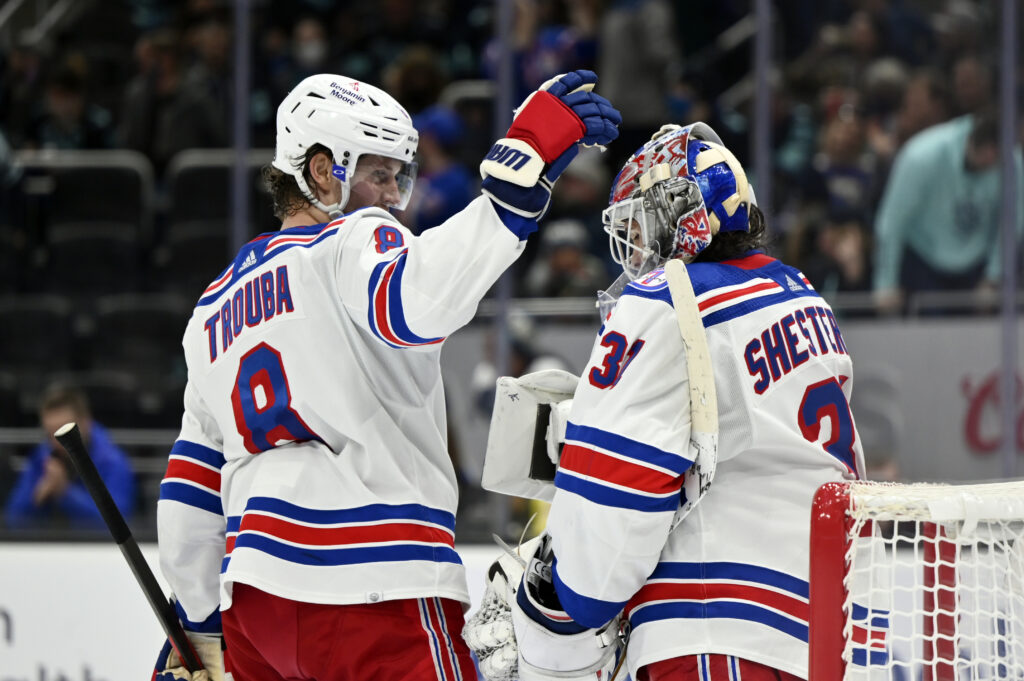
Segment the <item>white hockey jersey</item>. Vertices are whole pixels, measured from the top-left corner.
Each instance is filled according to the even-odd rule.
[[[442,225],[415,237],[383,209],[362,209],[326,224],[266,233],[243,247],[231,265],[203,292],[182,339],[189,372],[182,429],[170,457],[157,508],[161,567],[177,598],[179,615],[189,630],[219,630],[219,608],[230,608],[232,582],[242,582],[282,597],[312,603],[343,604],[435,596],[469,602],[463,566],[453,547],[458,486],[447,448],[445,406],[439,360],[443,339],[469,321],[488,288],[522,252],[525,237],[537,224],[497,208],[482,196]]]
[[[848,402],[852,385],[851,361],[832,312],[799,271],[757,252],[731,262],[691,264],[688,269],[708,338],[717,392],[720,429],[717,472],[706,496],[674,530],[670,527],[682,493],[682,479],[692,462],[687,458],[690,418],[686,357],[663,270],[629,285],[605,321],[575,395],[548,522],[555,549],[554,580],[563,605],[574,620],[588,627],[600,626],[624,607],[632,628],[626,661],[633,679],[642,665],[683,655],[715,653],[741,657],[807,678],[809,523],[812,496],[821,483],[856,478],[863,469],[863,456]]]

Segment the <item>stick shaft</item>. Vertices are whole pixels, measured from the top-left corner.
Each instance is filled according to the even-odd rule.
[[[203,665],[191,645],[170,602],[166,599],[163,592],[124,519],[97,470],[84,444],[77,424],[71,423],[62,426],[54,435],[68,453],[105,522],[172,645],[178,653],[189,673],[203,670]]]

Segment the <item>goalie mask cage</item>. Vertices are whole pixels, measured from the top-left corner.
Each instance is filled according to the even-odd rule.
[[[809,659],[810,681],[866,680],[921,681],[977,681],[995,679],[1024,680],[1024,481],[984,484],[954,485],[853,482],[824,484],[815,494],[811,521]]]

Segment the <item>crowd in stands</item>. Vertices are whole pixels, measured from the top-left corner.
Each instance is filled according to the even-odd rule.
[[[159,340],[162,318],[183,324],[193,300],[229,259],[230,157],[214,153],[233,144],[233,5],[222,0],[86,2],[70,23],[39,39],[14,38],[0,48],[0,317],[24,319],[36,313],[70,351],[50,369],[89,371],[93,385],[115,389],[146,376],[152,419],[180,407],[181,368],[146,365]],[[773,254],[801,268],[823,295],[862,294],[869,314],[899,314],[917,291],[971,291],[983,311],[991,311],[1000,279],[997,108],[998,4],[975,0],[790,0],[774,3],[771,125],[773,196],[759,196],[769,215]],[[744,0],[514,0],[511,34],[515,103],[551,76],[579,67],[599,73],[599,90],[624,114],[620,137],[605,151],[582,154],[556,185],[543,237],[532,240],[514,270],[514,297],[591,296],[617,274],[600,224],[611,180],[627,157],[665,120],[708,122],[751,170],[753,4]],[[252,3],[250,89],[247,96],[251,148],[268,152],[252,163],[251,235],[277,228],[258,177],[273,148],[275,106],[297,81],[316,72],[334,72],[379,85],[407,107],[420,133],[418,184],[403,221],[418,232],[440,224],[478,192],[477,164],[494,136],[493,82],[501,71],[502,49],[494,36],[499,3],[470,0],[298,0]],[[77,192],[63,195],[60,183],[23,161],[28,151],[131,150],[146,168],[117,179],[74,177]],[[33,425],[37,394],[8,396],[19,361],[9,356],[0,366],[0,404],[20,400],[23,426]],[[96,376],[104,349],[114,356],[113,337],[136,351],[130,374]],[[58,293],[73,302],[50,300],[31,312],[19,301]],[[110,331],[117,318],[150,316]],[[1018,66],[1018,95],[1024,92],[1024,67]],[[131,239],[112,224],[133,226]]]
[[[824,292],[875,291],[880,312],[899,310],[900,287],[945,286],[941,277],[901,277],[903,243],[890,234],[904,229],[877,220],[892,168],[908,140],[924,130],[965,115],[978,118],[982,137],[994,124],[995,84],[994,5],[974,0],[921,1],[831,0],[777,3],[772,121],[774,195],[769,199],[778,253],[801,266]],[[232,6],[217,0],[135,0],[125,3],[95,3],[69,27],[33,44],[17,40],[0,54],[0,153],[8,207],[0,217],[8,253],[47,244],[45,235],[18,232],[40,228],[16,207],[18,171],[10,162],[11,150],[132,149],[150,162],[156,182],[154,249],[156,253],[169,202],[167,181],[174,157],[187,149],[229,147],[233,141]],[[300,79],[315,72],[336,72],[381,85],[406,105],[421,131],[421,184],[405,221],[419,230],[438,224],[476,191],[475,164],[491,135],[492,111],[443,98],[449,85],[498,77],[501,50],[494,36],[497,4],[455,0],[332,3],[304,0],[294,3],[253,3],[250,114],[252,147],[268,150],[273,145],[274,105]],[[589,236],[587,251],[608,263],[598,221],[610,176],[661,120],[704,120],[713,126],[747,166],[752,125],[751,36],[729,50],[720,38],[726,29],[735,34],[753,9],[751,3],[704,0],[680,7],[668,0],[516,0],[510,28],[516,101],[552,75],[581,67],[598,71],[601,91],[623,112],[622,134],[612,147],[557,196],[551,217],[580,219]],[[999,273],[964,259],[934,258],[911,240],[909,267],[937,267],[955,289],[993,283]],[[953,207],[986,246],[996,233],[970,205]],[[9,292],[36,285],[7,271],[2,282]],[[20,263],[45,261],[45,249],[8,257]],[[521,275],[517,295],[538,294]],[[995,173],[990,164],[970,169],[974,175]],[[535,251],[521,262],[520,275],[532,267]],[[949,237],[939,247],[956,249],[959,239]]]

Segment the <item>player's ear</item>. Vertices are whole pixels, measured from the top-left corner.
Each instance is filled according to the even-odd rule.
[[[316,153],[309,161],[309,174],[311,182],[310,185],[318,197],[323,195],[329,191],[330,183],[332,176],[332,170],[333,162],[329,154],[325,152]]]

